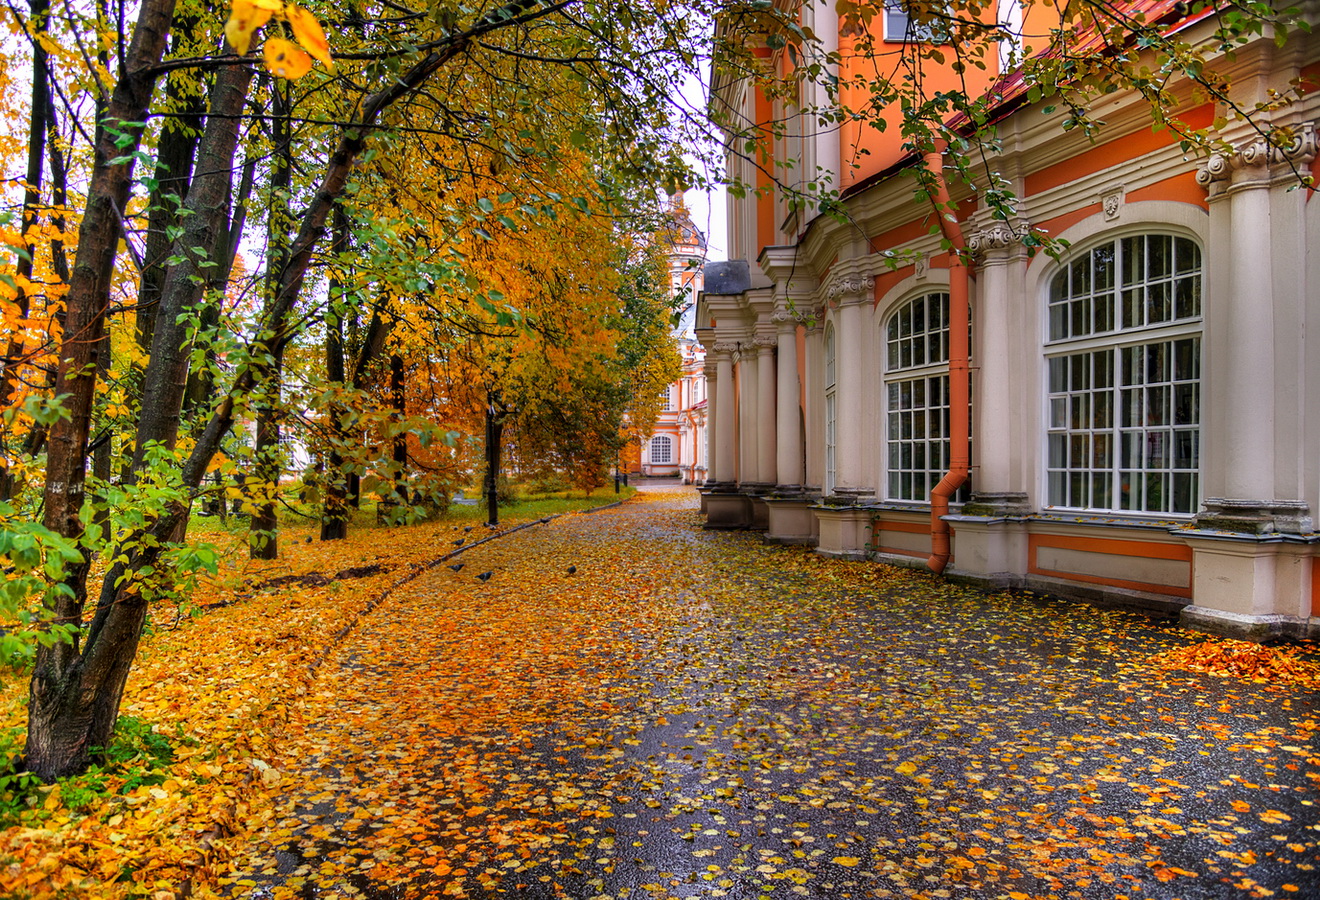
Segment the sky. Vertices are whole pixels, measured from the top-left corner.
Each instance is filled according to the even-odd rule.
[[[693,222],[706,236],[709,248],[708,261],[719,261],[727,259],[727,227],[726,192],[721,186],[710,192],[690,190],[685,193],[684,198]],[[700,110],[705,108],[709,75],[709,64],[702,64],[700,78],[688,77],[683,83],[679,104],[691,110]],[[688,157],[694,165],[698,165],[694,157]]]

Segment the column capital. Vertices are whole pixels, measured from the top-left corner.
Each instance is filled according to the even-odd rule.
[[[1005,261],[1016,252],[1024,250],[1023,240],[1030,234],[1031,226],[1026,220],[1019,219],[1013,222],[1005,221],[994,221],[982,228],[973,232],[968,238],[967,247],[972,256],[989,264]]]
[[[851,275],[843,275],[831,283],[824,294],[827,303],[837,303],[842,306],[847,305],[858,304],[870,299],[870,295],[875,285],[874,277],[869,274],[855,274]]]
[[[1275,179],[1293,177],[1298,169],[1308,166],[1320,151],[1320,135],[1314,122],[1306,122],[1294,127],[1276,128],[1263,135],[1255,135],[1244,141],[1213,153],[1197,171],[1195,176],[1197,183],[1211,191],[1213,196],[1236,187],[1268,186]]]
[[[751,343],[757,350],[759,354],[763,355],[771,353],[778,347],[778,337],[770,335],[757,336]]]
[[[714,341],[711,350],[712,354],[731,355],[739,350],[740,344],[737,340],[725,339]]]
[[[770,319],[777,335],[781,336],[794,334],[802,319],[798,314],[787,309],[779,309],[772,314]]]

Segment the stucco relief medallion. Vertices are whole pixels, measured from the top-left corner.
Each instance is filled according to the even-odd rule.
[[[1115,221],[1120,217],[1125,198],[1124,190],[1121,186],[1105,192],[1101,196],[1101,200],[1104,218],[1108,221]]]

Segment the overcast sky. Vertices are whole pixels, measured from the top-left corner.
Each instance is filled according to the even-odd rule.
[[[710,192],[695,190],[687,191],[684,198],[694,224],[705,234],[709,245],[708,260],[719,261],[727,259],[726,196],[723,187]],[[705,109],[707,89],[705,82],[709,76],[709,65],[702,65],[702,79],[690,78],[685,81],[680,102],[689,110],[698,111]]]

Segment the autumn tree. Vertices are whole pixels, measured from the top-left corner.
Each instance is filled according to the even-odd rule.
[[[7,593],[13,608],[39,620],[29,703],[27,765],[43,779],[81,770],[108,740],[153,593],[160,589],[176,531],[236,419],[252,410],[255,399],[280,396],[279,361],[306,323],[298,307],[332,216],[391,112],[445,72],[450,87],[460,87],[487,52],[521,64],[564,68],[609,109],[608,127],[632,138],[617,155],[639,182],[675,171],[677,155],[665,150],[654,111],[663,107],[662,96],[639,97],[624,89],[634,57],[611,57],[608,50],[649,42],[659,72],[683,50],[671,13],[648,12],[649,30],[617,33],[618,7],[518,0],[475,13],[363,20],[342,37],[363,46],[343,87],[349,99],[314,137],[319,170],[294,210],[285,243],[267,218],[263,298],[251,322],[225,349],[223,367],[212,372],[213,397],[197,406],[198,423],[181,442],[181,417],[202,324],[225,293],[208,289],[211,272],[226,265],[242,227],[247,166],[235,165],[238,133],[255,76],[247,45],[263,25],[269,33],[261,52],[274,77],[306,76],[314,54],[328,67],[333,61],[311,13],[270,0],[237,3],[229,22],[225,53],[162,61],[177,12],[174,0],[147,0],[136,9],[136,22],[103,22],[100,35],[112,45],[116,34],[128,35],[128,43],[89,65],[103,101],[92,146],[92,167],[65,294],[54,382],[44,394],[53,407],[40,494],[42,557],[52,580],[35,612],[28,597]],[[111,300],[122,284],[121,238],[138,264],[130,217],[138,207],[133,177],[156,137],[148,125],[165,100],[160,76],[192,65],[213,70],[188,190],[168,195],[187,210],[165,229],[173,244],[154,311],[131,442],[131,466],[111,542],[100,548],[89,529],[88,464],[109,336],[123,319]],[[562,53],[529,60],[517,48],[527,25],[554,20]],[[486,105],[490,113],[449,117],[463,141],[478,143],[499,110]],[[106,552],[110,568],[94,593],[88,578],[92,551]],[[515,163],[519,143],[538,146],[541,134],[505,137],[498,147]],[[291,121],[295,104],[277,110],[275,120]],[[84,622],[84,610],[91,594],[97,597],[90,621]],[[218,22],[206,18],[199,27],[214,36]],[[291,154],[306,169],[308,158],[298,148]]]

